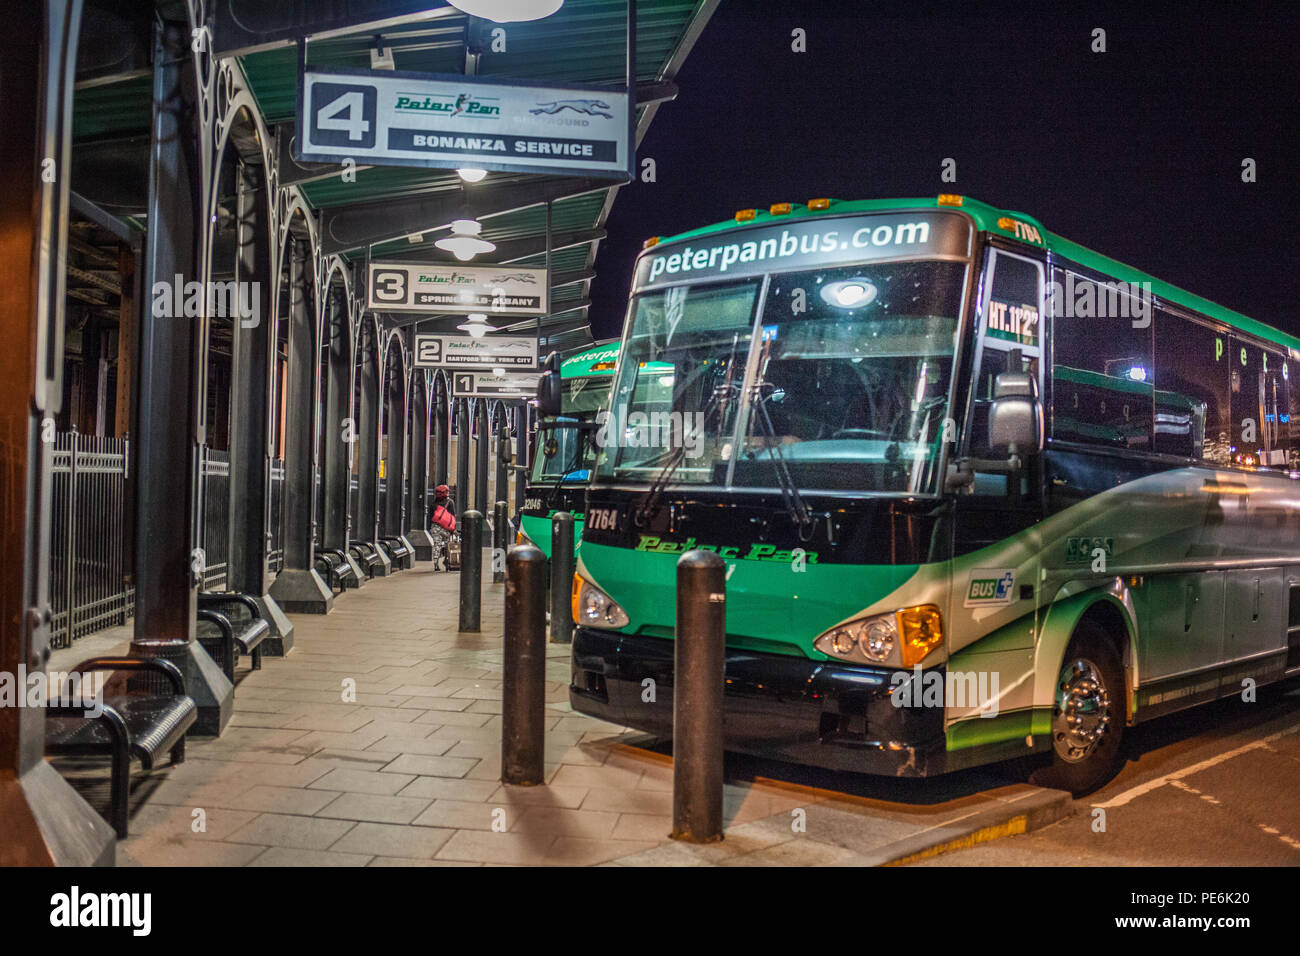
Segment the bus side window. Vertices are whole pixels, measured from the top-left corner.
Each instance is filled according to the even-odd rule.
[[[1228,336],[1224,333],[1170,312],[1158,307],[1154,313],[1155,351],[1155,420],[1154,451],[1202,460],[1221,465],[1228,465],[1231,454],[1229,402]]]
[[[1229,355],[1232,417],[1230,437],[1232,463],[1250,466],[1286,467],[1289,463],[1290,441],[1289,365],[1284,354],[1262,348],[1234,335],[1230,340]]]
[[[1022,353],[1021,367],[1015,371],[1029,371],[1038,378],[1038,359],[1032,353],[1040,348],[1041,338],[1040,313],[1042,271],[1037,263],[997,251],[993,260],[993,273],[988,300],[982,320],[985,345],[980,356],[977,377],[973,384],[973,410],[969,446],[971,457],[996,457],[988,443],[988,411],[993,398],[994,384],[999,373],[1009,371],[1008,358],[1014,348]],[[999,476],[994,483],[1003,488],[1006,482]],[[980,483],[977,475],[977,492]]]
[[[1064,295],[1053,297],[1052,338],[1052,437],[1058,439],[1116,448],[1147,451],[1152,447],[1153,415],[1152,324],[1149,320],[1143,325],[1133,314],[1135,303],[1116,283],[1095,281],[1059,268],[1053,272],[1054,287],[1067,290]]]

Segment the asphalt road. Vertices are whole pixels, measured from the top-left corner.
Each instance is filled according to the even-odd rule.
[[[1300,866],[1300,680],[1281,685],[1261,688],[1256,703],[1227,700],[1129,729],[1125,745],[1127,761],[1114,781],[1095,793],[1073,803],[1076,813],[1043,829],[923,861],[917,866],[1024,866],[1131,865]]]

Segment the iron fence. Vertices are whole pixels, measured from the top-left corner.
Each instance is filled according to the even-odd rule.
[[[81,435],[74,431],[56,434],[53,467],[53,517],[50,557],[50,579],[52,614],[52,647],[68,647],[75,639],[106,627],[124,624],[133,615],[134,587],[130,585],[133,562],[128,522],[127,481],[129,466],[129,441],[117,438]]]
[[[227,589],[229,560],[230,504],[230,453],[200,446],[200,474],[203,486],[203,523],[199,540],[204,554],[203,589],[207,591],[223,591]]]

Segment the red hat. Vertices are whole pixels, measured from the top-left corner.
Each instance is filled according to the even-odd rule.
[[[435,497],[442,498],[449,497],[449,487],[445,484],[440,484],[435,487]]]

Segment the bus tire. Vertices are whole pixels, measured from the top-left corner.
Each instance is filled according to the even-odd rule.
[[[1077,798],[1093,792],[1111,779],[1119,768],[1125,720],[1126,685],[1119,653],[1103,629],[1093,622],[1083,621],[1077,628],[1062,663],[1056,686],[1052,718],[1050,764],[1035,771],[1030,780],[1037,785],[1070,791]]]

